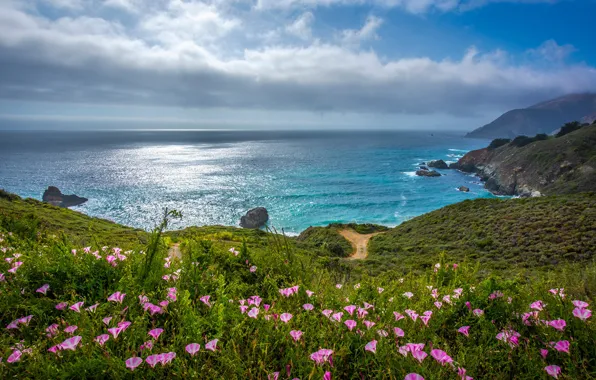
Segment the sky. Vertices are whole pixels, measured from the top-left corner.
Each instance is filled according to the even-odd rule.
[[[0,0],[0,129],[41,128],[235,128],[316,129],[337,128],[452,129],[471,130],[489,122],[505,111],[571,93],[596,91],[596,42],[593,38],[596,0]]]

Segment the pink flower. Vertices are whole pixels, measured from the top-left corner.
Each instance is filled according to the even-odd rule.
[[[573,315],[583,321],[585,321],[591,317],[592,313],[592,311],[588,309],[582,308],[575,308],[573,311]]]
[[[468,301],[467,302],[466,300],[465,305],[469,310],[472,310],[471,303]]]
[[[425,351],[420,350],[417,350],[413,351],[409,351],[411,352],[413,357],[421,363],[422,363],[424,359],[428,356]]]
[[[71,334],[75,332],[78,328],[78,326],[74,325],[70,326],[69,326],[64,329],[64,332]]]
[[[69,306],[68,305],[66,302],[62,302],[60,303],[59,303],[54,307],[58,310],[62,310]]]
[[[144,360],[138,357],[131,357],[125,361],[126,367],[130,369],[132,371],[134,371],[135,368],[142,364],[143,361]]]
[[[61,349],[64,350],[70,350],[74,351],[80,342],[82,338],[81,336],[74,336],[74,337],[67,339],[63,342],[60,345]]]
[[[565,329],[566,325],[566,324],[565,320],[559,319],[560,320],[555,320],[551,321],[548,323],[549,325],[557,330],[562,331]]]
[[[149,340],[151,341],[147,341],[140,346],[140,349],[141,351],[146,350],[152,350],[154,343],[153,345],[153,341]]]
[[[240,305],[242,306],[239,306],[241,313],[243,314],[248,310],[248,306],[244,305]]]
[[[50,338],[56,335],[58,332],[59,325],[57,324],[53,324],[47,327],[45,331],[49,333],[46,335]]]
[[[551,365],[544,368],[544,369],[547,373],[549,375],[557,379],[559,374],[561,373],[561,370],[559,366],[555,365]]]
[[[341,289],[343,285],[341,284],[336,284],[336,288],[339,289]]]
[[[366,325],[367,329],[369,329],[375,325],[375,322],[370,321],[366,320],[365,320],[362,322]]]
[[[395,327],[394,326],[393,330],[396,337],[404,337],[405,335],[404,331],[401,328]]]
[[[138,296],[140,305],[142,306],[146,303],[149,302],[149,298],[145,295],[140,295]]]
[[[251,273],[255,273],[257,269],[257,266],[253,266],[255,265],[251,266],[249,270]]]
[[[438,308],[436,309],[441,309],[442,305],[442,302],[436,301],[435,303],[434,301],[434,305]]]
[[[57,353],[60,349],[61,351],[61,348],[59,344],[53,346],[48,349],[48,352]]]
[[[253,307],[248,313],[247,315],[252,318],[257,319],[257,317],[259,313],[259,309],[255,307]]]
[[[373,340],[366,344],[365,349],[367,351],[369,351],[376,354],[377,342],[376,340]]]
[[[545,358],[546,360],[546,358],[548,354],[548,350],[544,349],[542,349],[541,348],[540,353],[544,360]]]
[[[294,340],[295,341],[297,342],[301,337],[303,334],[303,332],[298,330],[294,330],[290,331],[290,334]]]
[[[469,332],[470,326],[463,326],[458,329],[458,332],[466,336],[467,337],[469,337]]]
[[[148,336],[149,334],[153,339],[158,340],[159,336],[163,333],[164,330],[160,328],[156,328],[148,332]]]
[[[307,295],[309,298],[313,296],[314,294],[315,293],[309,290],[306,290]]]
[[[286,313],[282,313],[280,317],[280,320],[285,323],[288,323],[291,319],[293,317],[292,314]]]
[[[404,311],[406,312],[405,313],[415,322],[419,316],[414,310],[410,310],[408,309]]]
[[[582,309],[589,307],[589,304],[583,301],[579,300],[575,300],[571,303],[576,307]]]
[[[24,317],[18,319],[17,321],[19,324],[28,325],[31,320],[33,316],[31,315]]]
[[[426,327],[427,325],[428,327],[428,323],[432,315],[432,311],[426,311],[420,318]]]
[[[330,361],[331,356],[333,353],[333,351],[329,349],[321,349],[309,355],[311,360],[312,360],[318,365],[322,364],[328,361]]]
[[[109,323],[112,319],[112,317],[106,317],[102,319],[103,322],[106,326],[110,324]]]
[[[569,347],[570,349],[570,345],[569,341],[565,340],[564,340],[556,342],[554,347],[557,351],[561,352],[565,352],[569,354],[570,354]]]
[[[544,309],[545,305],[542,300],[537,300],[539,301],[536,301],[531,304],[530,303],[530,308],[531,308],[538,311],[542,311]]]
[[[346,306],[345,305],[344,310],[347,312],[351,315],[353,315],[354,312],[357,308],[357,306],[353,305],[348,305],[350,306]]]
[[[212,351],[215,351],[217,347],[216,346],[218,342],[218,339],[215,339],[210,341],[205,345],[205,349]]]
[[[186,346],[185,349],[191,356],[194,356],[200,349],[200,345],[196,343],[191,343]]]
[[[50,287],[50,285],[48,284],[44,284],[44,285],[37,289],[36,292],[41,293],[45,295],[46,295],[47,291]]]
[[[70,307],[70,310],[76,311],[76,312],[80,313],[80,308],[83,306],[84,302],[78,302],[74,304]]]
[[[95,340],[100,346],[103,346],[109,339],[110,338],[108,334],[103,334],[96,337]]]
[[[346,320],[344,323],[348,328],[351,331],[357,324],[357,322],[353,320]]]
[[[445,352],[441,350],[435,349],[434,348],[431,352],[431,356],[438,362],[442,365],[444,366],[445,364],[453,362],[453,359]]]
[[[7,358],[7,362],[10,363],[19,362],[22,355],[22,352],[18,350],[14,350],[11,355]]]
[[[169,304],[169,301],[165,300],[161,301],[160,300],[159,304],[162,308],[166,308]]]
[[[410,373],[405,376],[404,380],[424,380],[424,379],[421,375],[414,373]]]
[[[200,297],[200,301],[202,302],[209,307],[211,307],[211,305],[209,301],[210,297],[209,295],[205,295],[205,296]]]
[[[327,371],[326,371],[323,377],[323,380],[330,380],[332,379],[331,372]]]
[[[90,306],[85,309],[86,310],[90,312],[95,312],[97,308],[100,305],[97,303],[95,304]]]
[[[475,309],[474,311],[473,309],[473,314],[476,316],[480,317],[480,316],[484,315],[484,311],[480,309]]]
[[[155,366],[155,365],[161,362],[162,356],[160,355],[149,355],[145,360],[147,364],[149,364],[153,369]]]
[[[108,329],[108,332],[112,334],[114,338],[115,339],[116,339],[122,330],[118,327],[114,327],[116,328],[112,328]]]
[[[384,288],[378,287],[378,289],[377,289],[379,294],[381,294],[384,290]]]
[[[398,321],[405,318],[401,313],[394,311],[393,313],[396,321]]]
[[[125,294],[118,291],[108,297],[107,300],[110,302],[116,302],[122,304],[124,298],[126,294]]]
[[[404,295],[403,296],[409,299],[413,297],[413,293],[411,292],[406,292],[402,294]]]
[[[343,316],[343,312],[336,312],[338,313],[334,313],[331,317],[332,320],[339,322],[341,322],[341,320]]]
[[[309,311],[314,309],[314,306],[312,304],[306,303],[308,304],[304,304],[303,307],[305,310]]]
[[[322,314],[326,316],[327,318],[331,318],[330,317],[333,312],[333,310],[327,309],[326,309],[322,311]]]

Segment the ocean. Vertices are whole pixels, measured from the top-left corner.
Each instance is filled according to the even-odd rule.
[[[436,178],[417,177],[413,174],[421,162],[434,159],[454,162],[467,151],[486,146],[489,141],[463,138],[461,132],[274,131],[203,131],[0,131],[0,187],[21,196],[39,199],[48,185],[58,186],[64,194],[76,194],[90,199],[87,203],[74,209],[89,215],[144,229],[156,226],[165,207],[181,211],[184,218],[171,227],[178,228],[194,225],[238,225],[240,217],[250,208],[261,206],[268,208],[270,218],[269,225],[290,234],[297,234],[308,227],[340,222],[375,223],[392,226],[422,214],[459,201],[481,197],[493,197],[475,177],[452,170],[439,170],[444,176]],[[462,185],[469,187],[470,193],[462,193],[455,189]]]

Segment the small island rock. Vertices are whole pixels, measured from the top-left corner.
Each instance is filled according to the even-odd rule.
[[[268,214],[267,210],[263,207],[258,207],[248,211],[245,215],[241,217],[240,222],[240,226],[243,228],[252,229],[256,229],[261,227],[265,225],[268,220]]]
[[[462,186],[458,187],[458,190],[462,192],[468,192],[471,190],[467,187],[465,186]]]
[[[442,169],[449,169],[449,167],[446,162],[441,159],[437,160],[433,160],[428,162],[428,166],[433,168]]]
[[[53,205],[66,208],[80,205],[87,202],[87,198],[80,197],[76,195],[66,195],[62,194],[58,188],[53,186],[49,186],[44,192],[42,197],[42,201]]]
[[[432,177],[437,177],[441,176],[441,174],[434,170],[430,171],[426,170],[419,170],[415,172],[417,176]]]

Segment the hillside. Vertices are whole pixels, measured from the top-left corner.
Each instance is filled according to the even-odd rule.
[[[485,187],[494,193],[505,195],[527,195],[537,191],[544,195],[549,195],[591,191],[596,191],[596,125],[592,124],[560,137],[551,137],[544,140],[534,141],[520,137],[516,140],[496,148],[489,147],[469,152],[451,167],[467,172],[478,174],[485,183]]]
[[[520,135],[525,135],[532,136],[541,133],[550,134],[558,128],[564,123],[576,120],[586,120],[587,123],[596,112],[596,94],[572,94],[540,103],[527,108],[508,111],[495,120],[467,134],[466,137],[494,139],[495,138],[513,138]]]
[[[385,271],[390,267],[405,271],[427,268],[435,263],[439,254],[445,254],[448,261],[478,263],[482,272],[493,270],[504,270],[512,272],[529,268],[549,269],[566,262],[590,262],[596,259],[596,193],[587,193],[547,197],[514,199],[479,199],[466,201],[445,207],[405,222],[386,233],[375,237],[369,243],[369,266],[374,268],[376,264]]]

